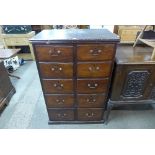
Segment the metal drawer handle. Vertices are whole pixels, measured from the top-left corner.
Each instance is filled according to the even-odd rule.
[[[63,118],[61,117],[66,117],[68,115],[66,113],[60,114],[62,113],[58,113],[57,116]]]
[[[92,112],[90,113],[86,113],[85,115],[90,118],[95,116],[96,115]]]
[[[57,83],[53,84],[54,87],[58,89],[63,89],[63,87],[64,85],[60,83]]]
[[[55,66],[50,69],[53,71],[62,71],[63,70],[62,67]]]
[[[97,83],[93,84],[90,84],[89,82],[88,86],[90,89],[94,89],[99,85]]]
[[[89,51],[91,55],[92,54],[93,56],[97,56],[103,51],[100,49],[95,49],[97,48],[93,49],[92,49]]]
[[[53,56],[58,56],[62,53],[60,52],[62,51],[58,50],[53,49],[55,50],[50,49],[49,52],[50,55]]]
[[[63,98],[62,100],[58,99],[55,101],[60,105],[64,104],[65,100]]]
[[[92,97],[88,98],[85,100],[89,103],[95,103],[96,101],[96,99]]]
[[[90,72],[91,71],[99,71],[100,69],[100,67],[98,66],[96,67],[90,67],[88,68]]]

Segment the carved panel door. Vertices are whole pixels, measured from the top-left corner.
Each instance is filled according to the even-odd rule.
[[[112,95],[111,100],[122,100],[126,101],[131,100],[145,100],[151,98],[151,93],[154,88],[155,91],[155,65],[149,64],[134,64],[128,65],[130,64],[125,64],[123,65],[117,65],[115,72],[115,76],[112,89],[113,91]]]

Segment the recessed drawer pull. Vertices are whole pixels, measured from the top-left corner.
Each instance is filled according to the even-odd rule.
[[[63,98],[62,100],[58,99],[55,101],[60,105],[64,104],[65,100]]]
[[[86,113],[85,115],[90,118],[93,117],[94,117],[95,114],[93,112],[91,113]]]
[[[96,67],[89,67],[89,71],[96,71],[100,70],[100,67],[98,66]]]
[[[90,89],[94,89],[99,85],[97,83],[93,84],[90,84],[89,82],[88,86]]]
[[[63,84],[59,83],[54,83],[56,84],[52,85],[58,89],[63,89]]]
[[[92,49],[89,51],[91,55],[92,54],[93,56],[97,56],[103,51],[99,49],[100,50],[96,49]]]
[[[67,116],[67,114],[66,113],[60,114],[62,113],[58,113],[57,116],[62,118]]]
[[[49,54],[52,56],[58,56],[62,53],[61,52],[60,50],[54,50],[56,49],[52,50],[49,50]]]

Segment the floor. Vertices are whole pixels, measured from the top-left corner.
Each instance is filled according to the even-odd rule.
[[[114,110],[111,112],[110,119],[109,123],[107,125],[103,124],[79,124],[57,125],[48,125],[48,118],[44,101],[40,83],[36,66],[35,62],[31,61],[28,61],[16,71],[15,70],[14,74],[18,75],[22,78],[20,79],[11,78],[11,80],[16,89],[16,93],[12,98],[8,106],[4,108],[0,115],[0,128],[7,129],[16,129],[14,128],[21,129],[64,129],[119,129],[146,128],[150,129],[151,128],[155,128],[155,110],[152,109],[148,110],[128,110]]]

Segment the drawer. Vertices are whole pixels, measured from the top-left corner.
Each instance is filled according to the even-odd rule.
[[[92,44],[88,45],[78,45],[77,48],[77,59],[80,61],[88,61],[99,60],[97,61],[102,60],[112,60],[114,56],[115,52],[115,45],[113,44]]]
[[[103,79],[99,80],[95,79],[97,80],[84,80],[78,79],[77,82],[77,92],[80,93],[105,93],[107,90],[108,83],[108,79]]]
[[[103,109],[97,108],[91,108],[93,109],[89,108],[83,108],[85,109],[79,108],[78,111],[78,120],[81,121],[98,121],[103,120]]]
[[[53,79],[55,80],[42,80],[44,92],[45,94],[56,93],[73,93],[73,80],[57,80]]]
[[[28,39],[26,38],[6,38],[5,41],[8,47],[9,46],[22,45],[28,45],[29,43]]]
[[[64,63],[58,64],[60,63],[39,63],[40,73],[42,78],[56,78],[60,77],[65,78],[72,78],[73,76],[73,64]]]
[[[74,95],[64,95],[60,94],[62,95],[45,95],[47,106],[49,108],[69,108],[73,107],[74,103]]]
[[[39,61],[46,61],[61,62],[72,62],[73,60],[73,47],[71,46],[59,46],[45,45],[47,46],[43,45],[37,45],[35,46],[36,54],[36,55]]]
[[[51,109],[46,109],[48,110],[49,118],[50,121],[73,121],[74,119],[74,110],[68,109],[53,109],[55,110]]]
[[[77,95],[77,97],[78,107],[85,108],[99,108],[104,107],[106,97],[105,99],[105,95],[96,95],[90,94],[92,95]]]
[[[93,78],[97,77],[95,78],[99,77],[97,78],[102,77],[108,77],[110,75],[111,67],[111,63],[106,62],[104,63],[78,63],[77,68],[77,77],[89,77]]]

